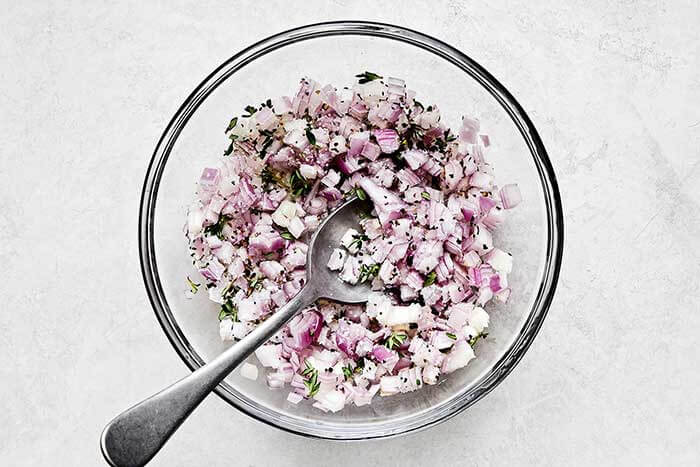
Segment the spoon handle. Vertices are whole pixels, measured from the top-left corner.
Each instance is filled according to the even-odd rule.
[[[101,439],[101,446],[104,457],[114,467],[140,466],[145,465],[159,450],[182,423],[210,392],[235,368],[241,363],[257,348],[264,343],[288,322],[297,312],[317,299],[317,294],[313,287],[307,285],[285,305],[258,326],[249,334],[211,361],[189,375],[120,414],[105,427]]]

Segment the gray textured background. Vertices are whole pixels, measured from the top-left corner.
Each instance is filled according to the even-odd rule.
[[[206,401],[152,463],[159,466],[237,465],[697,465],[700,461],[699,357],[700,163],[700,6],[697,1],[573,1],[554,8],[545,2],[411,2],[336,2],[226,2],[129,2],[116,5],[100,2],[2,2],[0,18],[0,258],[3,274],[0,284],[0,465],[101,465],[98,437],[104,423],[124,407],[187,373],[155,321],[141,283],[136,240],[138,199],[147,160],[165,124],[188,93],[216,65],[249,43],[292,26],[329,19],[370,19],[401,24],[444,39],[478,60],[509,88],[532,117],[550,153],[559,178],[567,220],[567,244],[559,290],[545,325],[528,354],[502,385],[467,412],[429,431],[389,441],[360,444],[332,444],[290,436],[241,415],[214,396]]]

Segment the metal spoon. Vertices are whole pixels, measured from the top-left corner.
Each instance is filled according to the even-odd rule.
[[[362,303],[367,301],[370,287],[364,284],[350,285],[339,280],[336,273],[329,270],[326,265],[332,251],[337,246],[342,235],[349,229],[357,226],[360,212],[369,208],[357,198],[352,198],[331,213],[313,234],[308,249],[306,266],[307,282],[298,294],[245,337],[236,343],[213,360],[182,379],[122,413],[112,420],[105,428],[101,437],[101,446],[104,457],[113,467],[144,466],[159,450],[190,414],[215,387],[234,369],[281,328],[302,309],[322,297],[343,303]]]

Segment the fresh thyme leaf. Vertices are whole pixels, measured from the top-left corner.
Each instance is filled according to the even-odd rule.
[[[303,382],[307,388],[309,392],[309,397],[313,397],[317,393],[320,388],[320,382],[318,382],[318,371],[305,359],[305,368],[302,373],[302,376],[309,378]]]
[[[228,298],[235,293],[238,289],[238,287],[234,286],[234,282],[230,282],[223,290],[221,294],[222,297],[227,298]]]
[[[312,378],[312,380],[304,381],[304,385],[306,386],[309,391],[309,392],[308,396],[311,397],[315,396],[318,392],[320,388],[320,383]]]
[[[310,376],[315,370],[313,366],[307,361],[309,360],[305,360],[305,368],[303,372],[302,371],[302,376]]]
[[[199,283],[194,283],[187,275],[187,281],[190,287],[192,294],[198,293],[197,292],[200,285],[201,287],[201,284]]]
[[[408,337],[405,333],[393,332],[391,336],[387,340],[384,345],[390,349],[394,349],[400,347]]]
[[[228,147],[224,152],[223,155],[225,156],[229,156],[233,151],[233,143],[234,141],[232,140]]]
[[[284,239],[292,241],[296,238],[288,231],[284,231],[280,233],[280,236]]]
[[[236,125],[238,121],[238,117],[233,117],[235,118],[232,118],[226,130],[225,129],[225,133],[227,133],[233,129]]]
[[[229,221],[233,219],[233,218],[227,215],[221,215],[216,223],[205,227],[204,232],[207,234],[216,236],[223,240],[224,239],[223,234],[223,230]]]
[[[257,109],[256,107],[249,105],[245,107],[244,111],[248,114],[243,116],[245,117],[251,117],[255,112],[256,114]]]
[[[440,152],[444,152],[446,150],[447,142],[440,138],[438,138],[433,141],[433,146],[435,146]]]
[[[377,74],[368,71],[364,71],[366,72],[354,76],[359,79],[359,84],[364,84],[378,79],[382,79],[383,77]]]
[[[458,137],[451,133],[451,129],[447,129],[444,133],[443,136],[435,139],[432,144],[433,151],[436,147],[440,152],[445,152],[447,148],[447,144],[451,142],[456,140]]]
[[[345,380],[348,380],[352,378],[354,372],[351,366],[349,365],[342,367],[342,369],[344,374]]]
[[[426,277],[426,278],[423,285],[425,287],[427,287],[435,283],[437,278],[437,275],[435,271],[431,271]]]
[[[486,338],[488,335],[488,333],[484,333],[482,332],[475,336],[471,339],[469,341],[470,346],[474,346],[480,338]]]
[[[426,200],[431,200],[431,195],[427,192],[423,191],[421,194],[421,197]]]
[[[457,338],[457,336],[455,334],[451,333],[446,333],[447,337],[452,338],[450,339],[456,340]]]
[[[356,247],[358,250],[361,249],[362,245],[364,241],[368,241],[369,239],[366,235],[362,234],[356,234],[352,236],[354,240],[349,244],[348,249],[351,250]]]
[[[272,108],[273,107],[271,99],[267,99],[265,103],[265,104],[268,108]]]
[[[362,283],[369,281],[376,277],[378,273],[380,268],[380,264],[374,264],[370,266],[363,264],[360,269],[359,282]]]
[[[222,305],[218,316],[220,321],[224,319],[231,318],[234,322],[238,322],[237,309],[229,299]]]
[[[291,173],[289,180],[289,183],[293,197],[298,198],[306,194],[311,190],[311,186],[307,180],[303,177],[298,169]]]
[[[263,278],[259,276],[255,275],[249,280],[249,288],[252,290],[260,290],[263,286],[262,282]]]
[[[264,185],[277,183],[276,182],[276,177],[273,173],[269,168],[270,167],[264,167],[262,170],[260,175],[261,177],[262,182]]]
[[[352,187],[346,194],[345,192],[344,198],[348,199],[354,196],[358,198],[363,201],[367,199],[367,197],[366,193],[362,188],[358,187]]]
[[[404,137],[400,144],[405,148],[413,149],[414,145],[420,149],[424,149],[423,139],[424,135],[424,131],[421,127],[414,123],[411,123],[406,131],[405,130]]]
[[[264,158],[266,154],[267,150],[270,146],[273,143],[274,139],[273,137],[268,135],[264,141],[260,151],[259,156],[260,158]]]
[[[309,142],[312,146],[316,146],[316,138],[312,131],[311,127],[307,126],[305,132],[307,138]]]

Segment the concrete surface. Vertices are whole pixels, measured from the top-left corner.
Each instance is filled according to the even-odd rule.
[[[241,415],[214,396],[207,400],[151,464],[156,466],[429,465],[698,465],[700,461],[699,347],[700,205],[700,6],[697,1],[640,1],[506,2],[360,2],[226,2],[3,2],[0,20],[0,252],[3,274],[0,284],[0,465],[101,466],[98,438],[103,425],[120,410],[187,372],[154,320],[140,279],[136,238],[138,200],[147,161],[164,126],[191,89],[214,67],[238,50],[272,32],[315,21],[352,18],[397,23],[432,34],[464,50],[501,80],[531,114],[551,155],[560,182],[567,220],[565,260],[558,293],[543,329],[523,361],[501,386],[469,411],[432,430],[394,440],[362,444],[330,444],[285,434]]]

